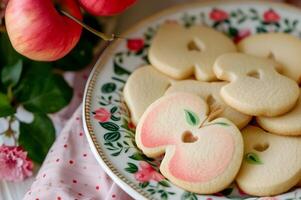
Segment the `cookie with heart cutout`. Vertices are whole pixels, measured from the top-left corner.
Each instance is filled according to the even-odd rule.
[[[158,31],[153,39],[150,47],[148,56],[151,64],[163,73],[175,79],[185,79],[193,75],[195,76],[197,80],[208,81],[216,80],[216,77],[212,70],[215,59],[222,54],[229,52],[236,52],[236,47],[232,41],[224,34],[206,26],[193,26],[189,28],[186,28],[179,24],[166,23],[161,25]]]
[[[270,117],[282,115],[294,107],[300,95],[300,90],[297,83],[291,79],[278,73],[276,70],[278,64],[274,60],[238,53],[228,53],[219,57],[214,64],[214,72],[218,78],[225,81],[229,81],[230,82],[221,88],[221,95],[223,99],[228,105],[245,114],[256,116],[265,116]]]
[[[131,74],[126,83],[123,92],[125,101],[128,107],[130,112],[131,118],[134,124],[137,124],[141,116],[148,106],[163,95],[170,84],[170,78],[161,73],[155,69],[151,66],[144,66],[137,69]]]
[[[144,154],[150,157],[157,157],[165,154],[160,167],[161,173],[173,183],[188,191],[203,194],[210,194],[218,192],[227,187],[234,179],[240,167],[243,156],[243,142],[241,134],[238,128],[230,121],[224,118],[218,118],[211,121],[206,120],[214,113],[209,113],[209,108],[206,102],[196,94],[179,92],[163,96],[153,103],[147,108],[138,124],[136,131],[136,142],[138,147],[142,150]]]
[[[271,58],[277,61],[281,65],[280,70],[282,74],[294,80],[299,83],[301,83],[301,40],[297,37],[290,34],[282,33],[264,33],[250,36],[242,40],[238,45],[239,51],[249,54],[262,57]]]
[[[244,159],[240,170],[237,176],[236,181],[239,187],[245,192],[251,195],[258,196],[269,196],[284,193],[297,184],[301,176],[301,137],[293,137],[274,135],[254,126],[249,126],[242,130],[244,142]]]
[[[169,94],[177,92],[187,92],[196,94],[203,98],[208,104],[210,110],[214,110],[216,108],[222,108],[221,112],[217,114],[217,117],[223,117],[228,119],[231,121],[240,129],[244,128],[248,124],[252,118],[252,116],[244,114],[232,108],[226,104],[223,100],[220,95],[220,91],[222,87],[227,83],[225,82],[205,82],[193,80],[185,80],[181,81],[173,82],[164,94]]]
[[[270,132],[281,135],[294,136],[300,136],[301,134],[301,98],[300,96],[297,102],[297,103],[291,111],[280,116],[274,117],[257,117],[256,120],[259,125],[264,129]]]

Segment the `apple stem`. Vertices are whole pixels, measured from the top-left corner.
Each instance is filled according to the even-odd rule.
[[[205,122],[209,122],[215,118],[224,111],[224,108],[223,108],[219,106],[215,107],[213,107],[210,112],[208,116],[202,121],[199,127],[200,128],[204,126],[205,124]]]
[[[87,30],[99,37],[106,41],[112,41],[117,38],[118,38],[120,37],[116,37],[113,33],[112,35],[108,35],[104,33],[100,32],[85,24],[81,21],[76,18],[68,13],[62,10],[59,11],[64,15],[77,23]]]

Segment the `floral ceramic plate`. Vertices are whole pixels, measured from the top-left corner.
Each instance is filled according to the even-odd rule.
[[[253,1],[234,2],[210,1],[212,2],[191,4],[169,9],[143,21],[126,33],[127,41],[123,40],[117,42],[107,49],[96,65],[90,77],[86,88],[83,115],[87,137],[95,156],[101,165],[117,184],[136,199],[155,199],[208,200],[229,198],[234,199],[258,199],[246,195],[233,184],[223,191],[214,195],[199,195],[185,191],[174,185],[163,177],[158,170],[159,161],[147,158],[136,146],[134,138],[135,128],[129,117],[128,111],[124,103],[122,92],[125,83],[130,74],[141,65],[148,63],[147,52],[152,39],[159,25],[163,23],[180,23],[187,27],[197,24],[205,24],[225,33],[236,42],[251,34],[273,31],[290,33],[301,37],[301,14],[300,10],[286,5],[273,3]],[[286,200],[301,199],[301,189],[296,188],[284,194],[276,197],[269,197],[260,199],[281,199]]]

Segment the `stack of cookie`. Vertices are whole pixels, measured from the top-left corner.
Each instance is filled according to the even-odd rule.
[[[132,121],[137,124],[136,135],[136,143],[146,156],[155,158],[164,155],[160,168],[161,173],[172,182],[188,191],[204,194],[211,194],[222,190],[235,180],[242,190],[250,195],[261,196],[275,195],[285,192],[296,185],[301,179],[301,102],[299,85],[301,81],[301,40],[294,36],[282,33],[269,33],[251,36],[241,41],[237,46],[226,36],[208,27],[196,26],[187,29],[178,24],[162,24],[152,42],[149,52],[149,60],[152,65],[138,68],[129,78],[124,89],[124,97],[131,114]]]

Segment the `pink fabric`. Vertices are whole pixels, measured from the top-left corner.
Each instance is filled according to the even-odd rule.
[[[84,85],[88,77],[89,69],[82,72],[74,74],[66,74],[69,83],[74,86],[75,90],[74,97],[70,105],[59,113],[52,116],[58,132],[61,132],[56,141],[49,152],[47,157],[37,175],[36,179],[31,188],[25,195],[24,200],[99,200],[127,200],[131,199],[125,192],[118,187],[102,169],[92,154],[83,130],[81,115],[81,105],[79,105],[82,99]],[[62,131],[60,127],[64,127]]]

